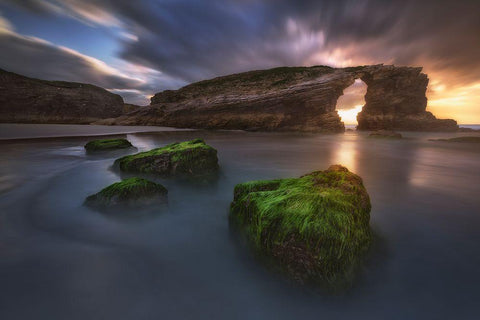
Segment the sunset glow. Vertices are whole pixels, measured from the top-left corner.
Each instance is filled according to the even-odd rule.
[[[19,1],[8,0],[0,4],[0,40],[2,47],[0,54],[0,68],[27,76],[49,80],[61,80],[91,83],[121,94],[127,103],[145,105],[149,103],[148,97],[162,90],[179,88],[189,83],[227,74],[283,66],[301,66],[324,65],[343,67],[382,63],[400,66],[421,66],[429,77],[428,98],[428,109],[438,117],[457,119],[459,123],[480,123],[480,75],[478,31],[480,27],[478,8],[473,1],[468,4],[453,2],[448,6],[418,2],[406,3],[398,1],[369,1],[346,5],[342,2],[307,1],[301,6],[292,5],[293,1],[281,0],[274,2],[264,1],[228,2],[220,5],[215,1],[200,3],[188,0],[168,1],[144,0],[135,5],[129,2],[118,6],[112,1],[43,0]],[[355,115],[363,101],[358,100],[336,108],[346,124],[356,123]],[[429,12],[428,19],[417,15]],[[455,18],[461,16],[461,23]]]
[[[356,120],[357,115],[362,109],[363,105],[358,105],[351,109],[341,110],[337,110],[338,113],[342,120],[345,124],[357,124],[357,118]]]
[[[331,318],[335,320],[434,319],[479,319],[480,253],[480,0],[4,0],[0,2],[0,320],[51,320],[246,319],[279,320]]]

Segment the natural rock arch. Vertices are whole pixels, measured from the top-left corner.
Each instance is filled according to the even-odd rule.
[[[178,90],[167,90],[156,94],[151,100],[151,106],[145,107],[114,120],[116,124],[160,125],[187,128],[234,129],[272,131],[337,132],[344,132],[344,126],[336,110],[337,99],[343,94],[343,90],[353,84],[357,77],[367,84],[367,92],[365,98],[365,105],[357,117],[359,130],[373,130],[382,129],[427,131],[427,130],[450,131],[458,130],[455,120],[439,120],[426,110],[427,99],[425,94],[428,83],[428,76],[421,72],[423,68],[402,67],[378,65],[345,68],[333,68],[325,66],[303,67],[284,67],[266,70],[253,71],[221,77],[190,84]]]

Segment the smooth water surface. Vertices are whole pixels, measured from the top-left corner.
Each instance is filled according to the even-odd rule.
[[[0,165],[0,319],[478,319],[480,310],[480,144],[432,142],[427,139],[466,135],[433,133],[403,133],[409,139],[397,140],[369,139],[367,133],[350,132],[333,135],[190,131],[149,132],[125,135],[141,151],[178,141],[201,137],[217,149],[222,171],[218,181],[209,185],[194,185],[174,180],[157,180],[169,188],[169,206],[152,215],[125,219],[102,214],[82,206],[85,197],[120,179],[119,174],[110,168],[115,158],[131,152],[126,150],[94,156],[85,154],[83,146],[90,138],[82,137],[1,141]],[[294,177],[316,170],[322,170],[335,163],[343,164],[363,178],[372,202],[371,225],[380,238],[355,287],[345,294],[332,297],[291,284],[268,272],[243,249],[237,246],[229,231],[228,214],[234,184],[254,179]],[[64,135],[71,136],[66,125]]]

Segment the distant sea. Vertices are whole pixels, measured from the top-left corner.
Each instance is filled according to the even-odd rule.
[[[460,127],[465,128],[469,128],[477,130],[480,130],[480,124],[459,124]],[[357,124],[345,124],[345,128],[348,129],[356,129]]]
[[[465,128],[469,128],[477,130],[480,130],[480,124],[459,124],[460,127]]]

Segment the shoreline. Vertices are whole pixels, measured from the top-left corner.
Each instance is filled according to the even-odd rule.
[[[89,124],[47,124],[5,123],[0,123],[0,142],[16,141],[14,142],[42,139],[69,138],[96,137],[114,136],[131,134],[165,132],[181,132],[211,130],[205,129],[180,128],[157,126],[117,126]],[[369,132],[361,130],[361,131],[356,130],[356,125],[345,125],[345,133],[352,132]],[[460,124],[459,127],[480,130],[480,124]],[[444,132],[440,131],[430,133],[468,133],[459,131],[453,132]],[[231,131],[236,132],[244,130],[212,130],[215,131]],[[26,129],[26,132],[18,132],[18,128]],[[410,132],[414,133],[423,131],[398,131],[401,132]],[[65,128],[68,128],[71,132],[65,132]],[[285,133],[283,130],[277,133]],[[480,131],[475,131],[471,133],[478,133]],[[304,132],[296,132],[304,134]],[[272,133],[270,130],[268,133]]]
[[[102,125],[80,124],[35,124],[13,123],[0,123],[0,141],[16,141],[40,139],[63,138],[97,137],[142,133],[168,132],[177,131],[195,131],[195,129],[184,129],[168,127],[146,126],[114,126]],[[9,136],[8,130],[21,128],[21,127],[32,130],[30,132],[18,135],[18,132]],[[47,126],[51,129],[50,133],[42,132],[42,126]],[[69,128],[76,132],[66,134],[62,129],[66,128]],[[98,132],[87,132],[87,128],[93,128],[101,130],[92,130]],[[103,133],[101,129],[106,129]]]

